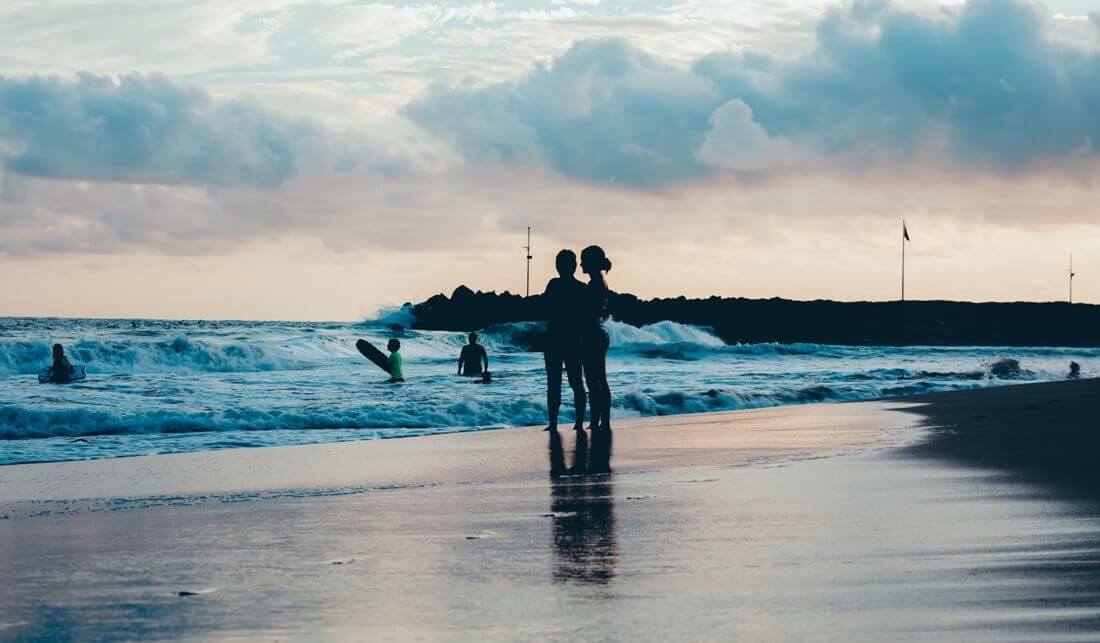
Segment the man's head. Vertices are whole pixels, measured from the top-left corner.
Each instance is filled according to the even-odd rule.
[[[399,350],[401,345],[398,339],[390,339],[388,342],[387,347],[390,352],[395,352]]]
[[[470,332],[468,335],[468,340],[470,344],[476,344],[478,341],[478,334],[475,332]]]
[[[52,350],[52,354],[54,359],[56,359],[64,356],[64,350],[62,345],[58,343],[53,345]]]
[[[1071,360],[1070,365],[1070,372],[1073,373],[1079,373],[1080,371],[1080,365],[1076,362]]]
[[[561,277],[566,278],[573,276],[577,268],[577,258],[575,253],[571,250],[567,249],[562,249],[556,256],[555,264],[557,271]]]

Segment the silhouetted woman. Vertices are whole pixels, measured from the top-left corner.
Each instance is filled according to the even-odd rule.
[[[611,397],[606,374],[606,357],[609,346],[609,338],[603,327],[603,322],[607,317],[608,288],[603,274],[611,269],[611,263],[601,247],[593,245],[583,249],[581,256],[581,269],[589,278],[585,303],[581,311],[581,357],[585,380],[587,384],[590,407],[591,428],[595,430],[610,429],[610,417]]]

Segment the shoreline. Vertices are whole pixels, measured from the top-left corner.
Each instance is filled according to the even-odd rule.
[[[298,445],[224,449],[196,452],[0,466],[0,514],[12,517],[41,512],[41,503],[57,503],[62,513],[148,498],[221,497],[232,499],[253,495],[278,498],[290,492],[321,495],[389,488],[458,484],[518,477],[542,477],[548,475],[547,434],[540,427],[427,435],[409,439],[368,440]],[[913,430],[914,420],[886,412],[903,404],[894,400],[837,404],[815,404],[628,419],[616,423],[611,468],[616,473],[673,468],[744,465],[756,461],[859,451],[885,444],[891,435]],[[563,440],[573,442],[572,429],[558,430]]]
[[[625,419],[616,422],[611,467],[621,473],[658,468],[743,465],[759,461],[863,451],[872,448],[900,447],[913,456],[951,460],[963,465],[1002,470],[1006,477],[1032,476],[1047,483],[1075,489],[1079,494],[1100,496],[1100,477],[1093,479],[1089,454],[1100,450],[1100,433],[1087,431],[1087,418],[1080,417],[1081,397],[1100,396],[1100,378],[1073,381],[1026,383],[869,400],[827,402]],[[12,509],[27,502],[82,502],[86,509],[102,499],[121,500],[215,496],[229,498],[343,494],[377,489],[449,484],[546,473],[545,434],[539,426],[410,436],[406,438],[358,440],[279,446],[245,447],[188,452],[0,465],[0,516],[17,516],[26,512]],[[1057,440],[1046,440],[1027,428],[1039,419],[1053,426],[1059,438],[1076,440],[1084,447],[1065,457]],[[1003,425],[998,447],[987,446],[990,416]],[[1064,401],[1074,401],[1073,413],[1044,413]],[[559,429],[564,441],[572,441],[572,429]],[[494,453],[509,453],[506,462],[493,458]],[[956,429],[962,423],[973,428],[960,434]]]

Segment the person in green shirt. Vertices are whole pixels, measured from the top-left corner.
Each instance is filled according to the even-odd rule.
[[[390,382],[405,382],[403,371],[403,360],[399,351],[400,347],[400,342],[396,339],[390,339],[386,347],[390,351],[389,362],[389,366],[388,370],[391,376]]]

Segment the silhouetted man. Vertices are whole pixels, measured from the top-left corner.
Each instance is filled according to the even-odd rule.
[[[559,276],[550,280],[543,295],[547,328],[545,352],[545,365],[547,376],[547,401],[549,420],[548,430],[556,430],[561,401],[561,388],[563,365],[567,374],[569,384],[574,394],[575,428],[582,431],[586,398],[582,377],[580,348],[581,340],[581,315],[587,292],[585,285],[574,277],[577,267],[576,254],[570,250],[561,250],[556,257],[556,266]]]
[[[472,331],[468,336],[469,343],[462,348],[458,362],[458,374],[468,376],[482,376],[483,371],[488,371],[488,360],[485,348],[478,344],[478,334]]]

